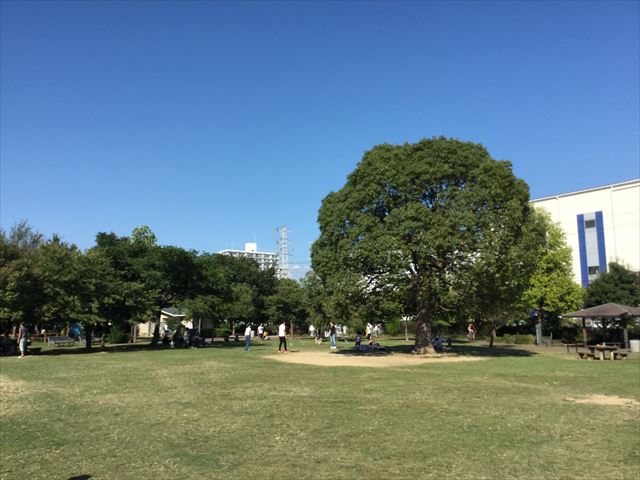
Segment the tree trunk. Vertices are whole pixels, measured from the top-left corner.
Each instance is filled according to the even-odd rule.
[[[538,311],[539,316],[540,330],[541,340],[539,345],[537,346],[541,346],[544,342],[543,337],[544,337],[543,333],[544,323],[545,310],[543,306],[541,305],[540,304]]]
[[[426,302],[419,300],[419,305],[416,320],[416,327],[414,353],[421,354],[434,353],[435,351],[432,345],[432,334],[431,311]]]
[[[497,332],[496,333],[495,321],[492,320],[491,323],[491,332],[490,339],[489,348],[493,348],[494,341],[496,336]]]
[[[92,343],[93,325],[89,324],[85,326],[85,348],[89,350],[90,349],[92,348]]]
[[[629,337],[628,328],[627,324],[625,322],[623,330],[624,340],[625,349],[630,349],[629,341]]]
[[[159,344],[160,338],[160,317],[158,316],[155,323],[154,330],[151,342],[151,346],[155,347]]]

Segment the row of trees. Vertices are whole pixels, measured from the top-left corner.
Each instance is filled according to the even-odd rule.
[[[5,329],[23,321],[35,328],[58,328],[77,322],[84,325],[90,347],[92,328],[108,324],[117,325],[126,330],[131,325],[157,319],[161,308],[169,306],[182,307],[192,319],[207,318],[217,324],[255,321],[267,316],[267,310],[278,311],[269,304],[275,302],[280,287],[273,271],[263,271],[251,260],[185,250],[177,247],[156,245],[155,236],[147,227],[136,228],[130,237],[120,237],[113,233],[98,233],[93,247],[84,252],[54,236],[48,240],[23,221],[8,232],[0,232],[0,320]]]
[[[559,227],[529,205],[528,185],[513,175],[510,163],[492,159],[482,145],[436,137],[416,144],[378,146],[366,153],[341,190],[328,194],[319,211],[320,236],[312,247],[312,270],[301,282],[276,278],[274,270],[261,271],[252,260],[157,245],[155,236],[148,227],[137,227],[128,238],[111,233],[97,233],[95,245],[84,252],[56,237],[47,240],[23,222],[0,235],[0,321],[7,326],[23,321],[44,326],[81,322],[86,328],[89,347],[92,327],[108,323],[123,327],[156,319],[162,307],[175,306],[184,309],[193,320],[210,319],[215,325],[285,321],[293,328],[303,329],[311,323],[321,328],[330,321],[357,329],[369,321],[380,323],[404,317],[416,318],[416,352],[430,351],[432,337],[442,326],[460,328],[471,320],[489,325],[493,337],[500,326],[521,319],[546,323],[556,315],[583,307],[584,290],[572,281],[571,252]],[[614,266],[588,290],[587,304],[611,301],[640,304],[638,280],[622,267]],[[627,296],[616,295],[609,283],[618,284],[623,276]]]

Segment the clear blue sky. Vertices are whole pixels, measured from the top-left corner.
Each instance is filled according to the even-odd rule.
[[[340,188],[363,154],[375,144],[413,142],[425,137],[442,135],[483,143],[495,158],[512,160],[516,175],[529,182],[532,198],[640,177],[639,2],[205,2],[51,2],[1,1],[0,224],[6,230],[22,218],[47,236],[55,233],[85,249],[91,246],[99,230],[127,236],[136,225],[148,224],[162,243],[211,252],[257,240],[260,250],[276,250],[277,226],[284,224],[291,230],[293,262],[307,262],[310,243],[317,237],[317,211],[326,193]]]

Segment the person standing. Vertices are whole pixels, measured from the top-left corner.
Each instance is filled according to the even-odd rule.
[[[370,346],[372,343],[372,335],[373,327],[371,323],[369,322],[368,322],[365,329],[365,334]]]
[[[286,353],[288,353],[287,345],[286,340],[286,325],[284,321],[279,325],[278,330],[279,341],[278,352],[281,354],[283,350]],[[281,349],[284,347],[284,350]]]
[[[336,327],[334,323],[330,321],[329,326],[330,346],[331,351],[332,350],[336,350],[337,349],[336,340]]]
[[[472,321],[468,326],[468,339],[471,341],[475,341],[476,332],[476,328],[474,323]]]
[[[264,339],[264,331],[265,331],[263,323],[260,323],[258,327],[257,328],[257,333],[260,340],[261,341],[265,340]]]
[[[20,358],[25,357],[27,346],[27,341],[28,331],[23,322],[21,322],[19,327],[18,334],[18,342],[20,353]]]
[[[250,347],[250,343],[252,330],[250,324],[247,324],[244,335],[245,337],[245,351],[249,352]]]

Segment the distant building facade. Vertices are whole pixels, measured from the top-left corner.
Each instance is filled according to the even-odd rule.
[[[242,257],[249,258],[256,261],[261,270],[266,270],[270,268],[278,269],[278,255],[273,252],[263,252],[257,251],[257,243],[245,243],[245,250],[239,250],[228,249],[217,252],[220,254],[236,257]]]
[[[548,212],[554,222],[558,223],[565,233],[568,246],[572,249],[574,280],[585,287],[600,274],[607,271],[608,263],[615,261],[625,265],[633,271],[640,271],[640,178],[629,181],[531,200],[531,204]]]

